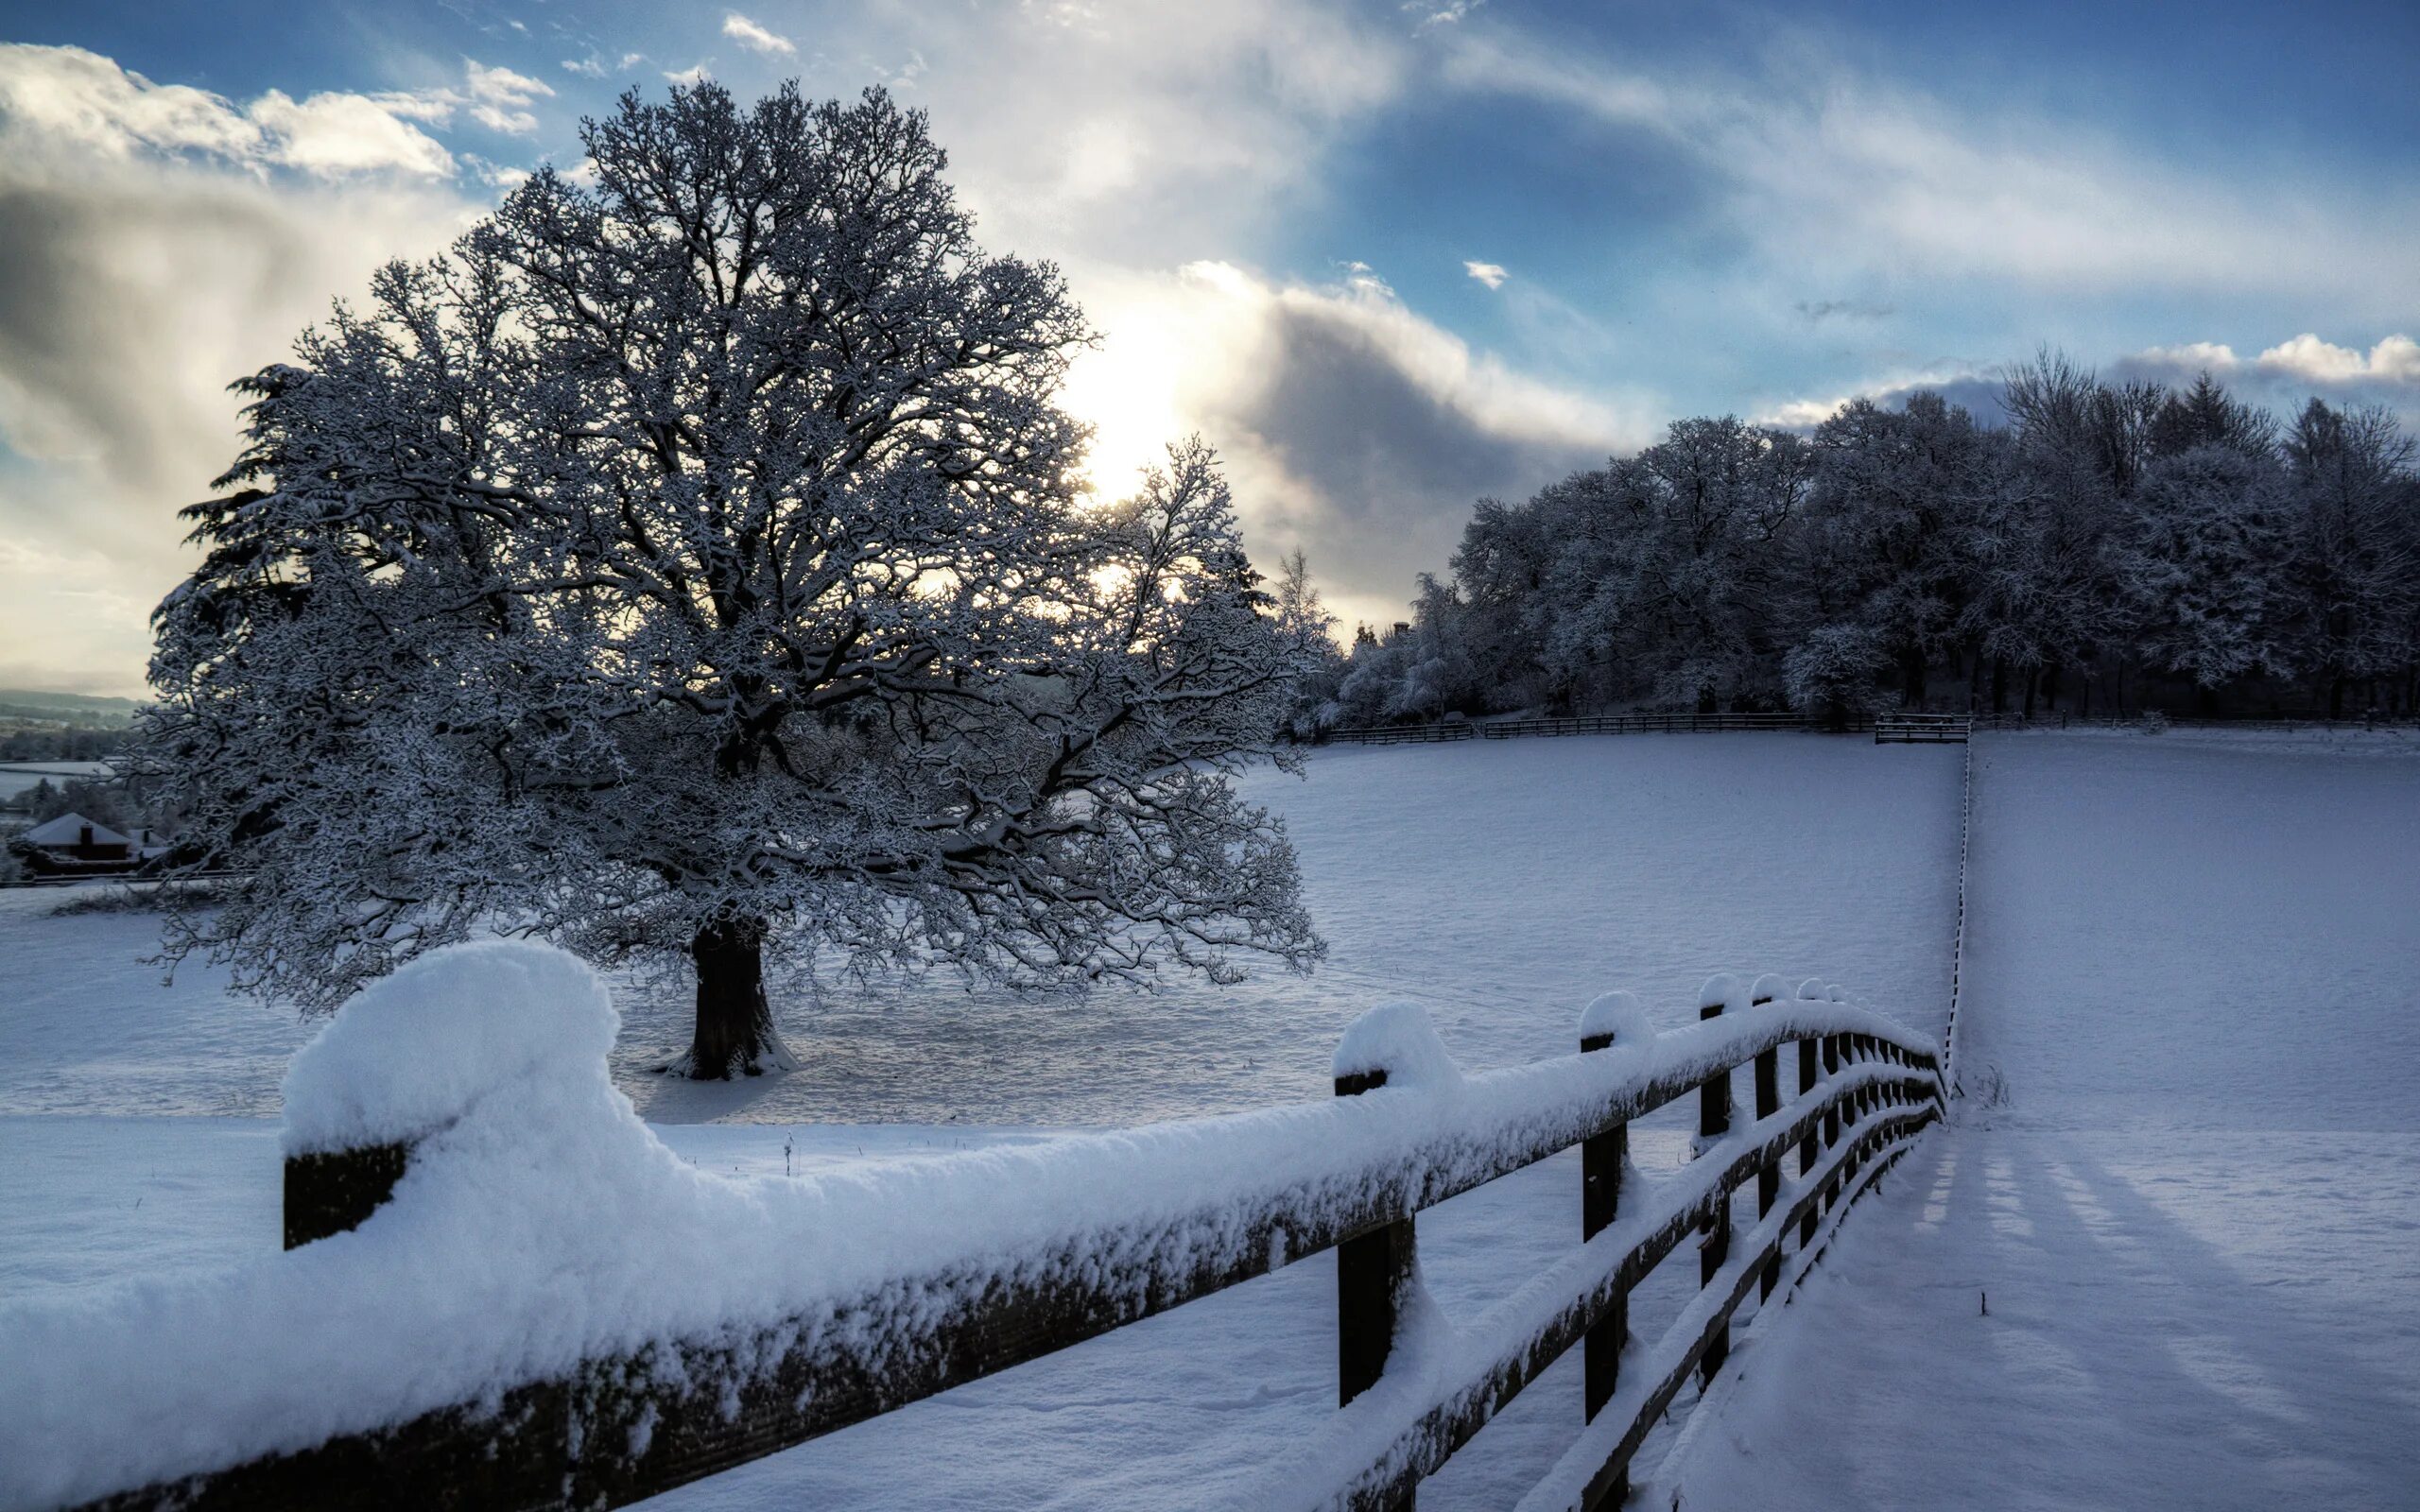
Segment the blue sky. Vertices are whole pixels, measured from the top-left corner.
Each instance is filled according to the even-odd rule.
[[[701,69],[746,95],[791,76],[827,95],[880,82],[930,111],[988,244],[1059,260],[1108,339],[1078,373],[1070,404],[1098,426],[1096,475],[1114,489],[1165,438],[1198,428],[1228,455],[1256,552],[1303,546],[1348,616],[1392,617],[1418,569],[1441,567],[1477,494],[1519,494],[1703,411],[1806,424],[1846,397],[1935,384],[1987,408],[1994,367],[2048,343],[2109,370],[2173,378],[2204,367],[2281,407],[2313,392],[2420,415],[2419,7],[2006,5],[1989,7],[1454,4],[771,3],[717,8],[459,0],[450,4],[0,6],[0,681],[126,691],[139,680],[147,610],[185,567],[172,518],[234,449],[225,380],[264,361],[382,256],[432,252],[535,162],[577,163],[577,121],[624,90]]]

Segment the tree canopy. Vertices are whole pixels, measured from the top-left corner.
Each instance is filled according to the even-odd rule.
[[[603,962],[688,957],[700,974],[696,1074],[723,1074],[770,1053],[758,966],[764,951],[1053,988],[1179,967],[1226,979],[1255,952],[1302,968],[1320,954],[1281,822],[1236,797],[1226,778],[1270,746],[1320,627],[1278,613],[1239,547],[1230,495],[1208,448],[1184,442],[1121,504],[1089,505],[1079,475],[1087,432],[1057,404],[1068,361],[1092,336],[1055,267],[978,249],[923,116],[873,91],[855,102],[807,102],[793,84],[746,110],[711,81],[588,122],[582,173],[539,172],[440,260],[381,271],[362,310],[340,307],[282,363],[244,379],[249,443],[212,500],[188,510],[205,561],[159,609],[147,759],[171,772],[209,865],[252,871],[235,901],[173,921],[168,949],[232,961],[239,984],[325,1005],[417,952],[493,927],[544,934]]]

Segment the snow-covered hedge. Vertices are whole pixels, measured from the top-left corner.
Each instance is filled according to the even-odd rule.
[[[1349,1033],[1338,1068],[1391,1071],[1391,1085],[1360,1097],[785,1178],[734,1181],[695,1169],[660,1143],[606,1074],[617,1020],[603,986],[573,957],[537,944],[495,942],[436,952],[353,1000],[296,1060],[288,1081],[290,1150],[413,1141],[411,1162],[389,1201],[354,1230],[230,1270],[154,1277],[82,1294],[0,1302],[0,1508],[54,1506],[403,1422],[455,1404],[495,1403],[515,1385],[571,1376],[586,1362],[660,1357],[666,1344],[762,1359],[762,1340],[880,1365],[913,1358],[952,1320],[1005,1296],[1079,1296],[1105,1328],[1300,1257],[1369,1222],[1441,1200],[1655,1105],[1784,1040],[1821,1034],[1868,1035],[1930,1063],[1923,1038],[1849,1004],[1798,997],[1651,1037],[1616,1004],[1591,1011],[1617,1035],[1610,1050],[1464,1077],[1412,1012],[1394,1009]]]

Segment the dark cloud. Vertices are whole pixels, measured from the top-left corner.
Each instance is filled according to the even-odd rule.
[[[1208,420],[1212,436],[1230,447],[1262,455],[1310,493],[1263,523],[1302,541],[1322,579],[1344,593],[1393,601],[1409,599],[1417,572],[1443,570],[1478,499],[1486,496],[1521,497],[1580,467],[1601,465],[1617,438],[1595,443],[1505,435],[1422,381],[1380,332],[1354,318],[1352,307],[1305,303],[1273,309],[1263,346],[1267,367]]]

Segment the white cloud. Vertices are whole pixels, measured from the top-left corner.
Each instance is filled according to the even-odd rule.
[[[2420,343],[2406,334],[2383,336],[2366,352],[2328,342],[2313,333],[2304,333],[2265,350],[2251,359],[2241,358],[2229,344],[2204,341],[2150,348],[2122,360],[2135,367],[2181,373],[2206,369],[2220,378],[2258,375],[2325,387],[2366,385],[2420,385]]]
[[[1507,269],[1500,265],[1478,261],[1465,261],[1463,266],[1468,276],[1492,290],[1500,289],[1504,284],[1508,276]]]
[[[448,108],[441,99],[411,94],[314,94],[298,102],[280,90],[269,90],[247,107],[190,86],[158,85],[101,56],[78,48],[0,43],[0,112],[9,117],[16,151],[78,154],[122,162],[143,151],[202,155],[256,166],[284,166],[324,177],[383,172],[436,178],[453,172],[451,154],[410,121],[443,117]]]
[[[1843,267],[1939,279],[1979,276],[2084,289],[2164,286],[2400,298],[2420,281],[2420,202],[2378,197],[2375,185],[2333,184],[2320,176],[2238,163],[2221,178],[2098,137],[2066,122],[2008,110],[1971,110],[1861,74],[1804,49],[1772,55],[1760,69],[1651,73],[1464,29],[1446,42],[1443,74],[1455,87],[1541,100],[1652,138],[1691,163],[1727,204],[1735,234],[1793,278]]]
[[[672,84],[686,87],[694,87],[709,79],[713,77],[706,63],[701,61],[686,69],[678,71],[663,71],[663,77]]]
[[[2322,383],[2338,384],[2369,380],[2420,384],[2420,344],[2406,335],[2392,335],[2376,343],[2366,355],[2354,349],[2333,345],[2308,332],[2261,352],[2256,362],[2263,367]]]
[[[1485,4],[1485,0],[1405,0],[1401,8],[1405,12],[1420,16],[1417,28],[1424,31],[1441,26],[1449,26],[1460,22]]]
[[[722,25],[722,34],[753,52],[769,56],[795,56],[796,45],[788,39],[773,32],[756,22],[736,12],[727,12]]]
[[[544,83],[504,67],[488,67],[466,58],[466,78],[472,116],[492,130],[512,134],[527,134],[537,130],[537,118],[526,107],[539,97],[552,98],[556,92]]]
[[[600,79],[606,77],[607,71],[600,59],[593,55],[583,60],[562,60],[560,65],[564,71],[588,77]]]
[[[385,171],[442,178],[454,170],[452,156],[438,143],[405,119],[403,112],[362,94],[317,93],[299,103],[272,89],[249,107],[249,116],[268,133],[268,161],[327,178]]]
[[[92,154],[121,161],[143,151],[202,155],[259,168],[283,167],[328,180],[374,173],[441,179],[456,172],[455,157],[421,126],[444,128],[462,108],[490,129],[515,134],[533,132],[538,123],[527,105],[555,93],[548,85],[510,70],[465,59],[463,87],[379,93],[319,92],[298,99],[274,88],[246,105],[189,86],[161,85],[82,48],[0,43],[0,109],[10,117],[20,150]]]

